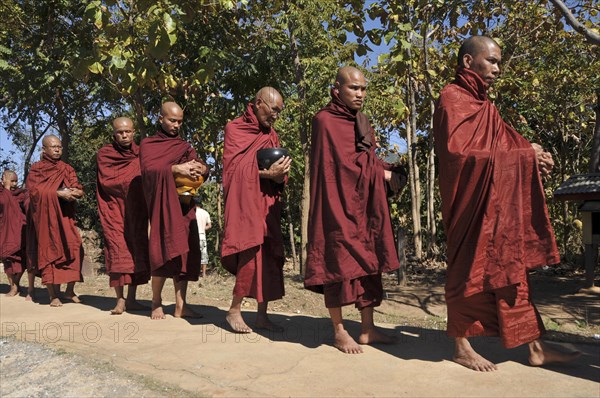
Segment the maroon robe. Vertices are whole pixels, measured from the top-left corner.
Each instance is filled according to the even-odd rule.
[[[376,157],[373,130],[369,125],[368,136],[359,132],[357,122],[357,113],[346,107],[332,90],[332,101],[313,118],[311,153],[311,186],[307,261],[305,277],[305,288],[325,294],[326,306],[330,308],[354,303],[359,308],[379,305],[383,296],[381,273],[396,270],[399,266],[387,200],[384,170],[388,167]]]
[[[26,191],[21,189],[11,191],[0,185],[0,258],[3,262],[4,270],[7,275],[22,273],[25,270],[23,266],[25,253],[25,233],[26,219],[24,211],[28,196]]]
[[[75,222],[75,203],[58,199],[57,190],[62,187],[83,189],[79,183],[74,168],[60,160],[54,160],[44,154],[42,160],[33,164],[27,177],[26,186],[30,196],[29,219],[31,220],[27,237],[27,252],[28,260],[32,259],[41,275],[43,284],[59,284],[71,282],[82,281],[81,266],[83,256],[82,241]]]
[[[172,165],[182,164],[193,159],[199,161],[196,153],[189,143],[185,142],[179,136],[171,137],[159,130],[155,136],[146,138],[141,142],[139,155],[143,187],[150,221],[149,257],[152,276],[167,277],[174,277],[180,280],[196,281],[199,277],[201,255],[194,202],[179,201],[174,177],[171,170]]]
[[[527,285],[527,270],[560,261],[546,206],[544,193],[534,150],[529,142],[503,121],[496,108],[487,98],[484,82],[477,74],[467,69],[459,68],[454,82],[443,89],[437,104],[434,119],[436,153],[440,161],[440,188],[442,200],[442,214],[447,237],[447,269],[446,299],[448,307],[448,333],[454,336],[466,336],[480,334],[500,334],[512,336],[505,341],[506,346],[515,346],[531,340],[536,333],[516,333],[499,324],[499,329],[486,329],[484,324],[493,324],[478,307],[478,303],[491,301],[485,298],[496,291],[504,294],[509,286],[513,295],[503,302],[514,302],[518,293],[526,303],[529,292]],[[512,326],[516,330],[528,330],[537,323],[538,335],[544,331],[534,307],[531,303],[526,311],[515,305]],[[494,313],[501,310],[499,306],[491,303]]]
[[[273,128],[266,129],[260,125],[254,113],[252,102],[243,115],[227,124],[225,128],[223,164],[223,188],[225,204],[224,225],[224,234],[221,251],[222,266],[237,277],[233,295],[254,298],[259,302],[270,301],[280,299],[284,294],[283,267],[284,262],[283,241],[280,222],[281,216],[281,202],[280,197],[284,184],[278,184],[268,179],[260,179],[256,155],[258,149],[279,147],[278,135]]]
[[[140,148],[133,142],[130,148],[124,148],[114,142],[101,147],[97,155],[97,191],[98,211],[104,232],[105,260],[106,269],[110,279],[109,283],[110,287],[129,285],[137,285],[147,283],[150,278],[150,268],[148,256],[148,220],[147,211],[142,184],[138,154]]]

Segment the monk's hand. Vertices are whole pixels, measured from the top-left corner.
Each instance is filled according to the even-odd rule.
[[[82,196],[84,195],[78,196],[78,191],[82,191],[75,188],[69,188],[65,189],[62,189],[57,191],[57,196],[61,199],[65,201],[71,202],[77,200]]]
[[[532,146],[535,151],[537,160],[539,166],[540,174],[544,177],[549,176],[554,166],[554,162],[551,154],[543,149],[539,144],[533,142]]]
[[[388,183],[389,187],[392,192],[397,193],[400,191],[403,186],[402,176],[398,173],[388,170],[384,170],[385,181]]]
[[[271,165],[269,169],[267,170],[266,177],[270,179],[279,184],[284,182],[286,177],[290,170],[292,161],[290,157],[284,156]]]
[[[185,177],[190,179],[195,180],[200,177],[203,173],[202,173],[204,165],[196,160],[192,160],[182,164],[173,165],[171,169],[173,174]]]

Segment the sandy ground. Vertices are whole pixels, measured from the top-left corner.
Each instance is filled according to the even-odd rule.
[[[600,346],[593,337],[598,327],[598,297],[576,295],[572,281],[546,281],[538,305],[547,324],[557,326],[549,336],[562,341],[563,349],[577,349],[585,353],[576,363],[560,367],[534,368],[527,365],[527,348],[505,350],[495,338],[475,339],[474,346],[481,353],[499,365],[499,371],[490,373],[475,373],[451,362],[452,344],[443,331],[444,304],[440,286],[389,289],[387,303],[378,310],[377,320],[387,332],[396,335],[399,340],[395,345],[366,347],[363,355],[345,355],[333,348],[329,321],[321,316],[322,303],[317,295],[308,296],[300,308],[303,293],[296,291],[295,280],[286,280],[287,296],[275,309],[273,320],[286,328],[282,333],[258,333],[239,335],[230,333],[223,322],[232,279],[215,276],[204,281],[202,287],[190,286],[190,304],[205,316],[200,319],[177,319],[168,314],[166,320],[152,321],[145,312],[110,316],[108,310],[115,305],[105,277],[90,278],[77,290],[86,303],[50,308],[43,299],[39,304],[24,301],[22,297],[0,296],[1,334],[7,342],[0,345],[0,392],[2,396],[178,396],[182,395],[219,396],[440,396],[600,397]],[[37,384],[22,388],[32,377],[19,376],[15,369],[29,369]],[[346,324],[353,335],[358,334],[359,326],[354,313]],[[248,302],[246,318],[251,324],[254,303]],[[174,304],[167,302],[166,313],[172,314]],[[27,348],[13,347],[22,342],[28,344]],[[69,376],[59,379],[56,370]],[[289,295],[292,308],[285,303]],[[142,298],[148,293],[141,289]]]

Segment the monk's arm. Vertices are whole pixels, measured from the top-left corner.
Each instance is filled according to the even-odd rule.
[[[262,178],[270,179],[279,184],[284,183],[286,177],[289,172],[291,165],[291,157],[283,157],[279,159],[279,160],[272,164],[270,168],[266,170],[259,170],[259,177]]]
[[[206,165],[195,160],[191,160],[185,163],[173,165],[171,167],[171,171],[173,175],[180,175],[192,179],[194,179],[202,175],[207,174],[208,168]]]

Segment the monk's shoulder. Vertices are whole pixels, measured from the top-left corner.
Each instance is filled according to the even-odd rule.
[[[470,101],[473,99],[471,94],[466,90],[458,85],[453,83],[450,83],[443,88],[440,92],[440,95],[437,102],[437,107],[447,107],[459,106],[466,101]]]

